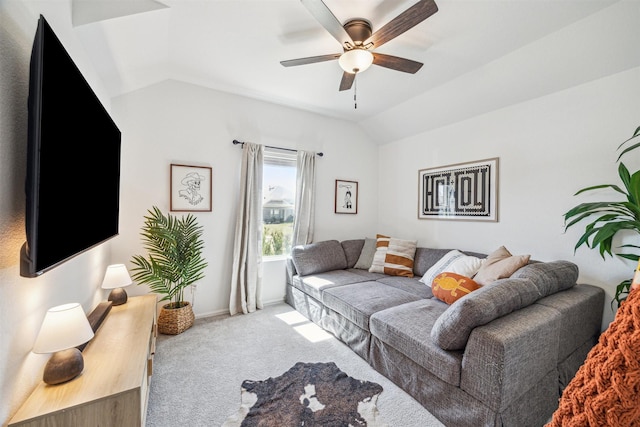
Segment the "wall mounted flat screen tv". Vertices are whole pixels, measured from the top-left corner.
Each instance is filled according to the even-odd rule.
[[[27,161],[25,189],[26,197],[26,241],[21,250],[20,275],[27,277],[35,277],[77,255],[118,235],[120,178],[121,132],[99,100],[44,17],[40,16],[32,49],[29,83]]]

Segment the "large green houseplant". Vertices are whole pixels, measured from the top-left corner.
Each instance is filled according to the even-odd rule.
[[[140,233],[148,257],[141,255],[134,255],[130,261],[135,267],[131,270],[133,279],[140,285],[148,285],[151,291],[162,296],[161,301],[171,301],[162,307],[158,321],[158,325],[160,333],[176,334],[188,329],[193,323],[194,317],[191,304],[183,298],[185,289],[204,277],[204,269],[208,266],[202,254],[204,244],[202,238],[202,228],[192,214],[176,218],[170,214],[164,215],[160,209],[154,206],[148,213]]]
[[[588,218],[594,220],[586,225],[583,233],[575,247],[576,251],[582,244],[592,249],[597,249],[604,260],[606,255],[613,257],[613,239],[620,232],[626,230],[640,236],[640,170],[630,173],[627,167],[620,161],[623,155],[639,147],[640,143],[627,144],[640,136],[640,127],[638,127],[630,138],[619,145],[618,151],[622,150],[617,158],[618,166],[618,174],[623,185],[607,184],[596,185],[581,189],[575,195],[599,189],[609,188],[624,196],[624,200],[612,202],[599,202],[581,203],[564,214],[565,224],[565,230]],[[626,244],[616,248],[615,256],[638,262],[640,245]],[[613,301],[619,304],[625,299],[629,292],[632,280],[631,278],[617,285]]]

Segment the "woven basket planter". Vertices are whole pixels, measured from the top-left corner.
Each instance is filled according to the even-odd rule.
[[[174,335],[179,334],[190,328],[193,324],[195,319],[191,304],[185,301],[185,305],[179,308],[169,308],[171,304],[164,305],[160,312],[158,319],[158,331],[163,334]]]

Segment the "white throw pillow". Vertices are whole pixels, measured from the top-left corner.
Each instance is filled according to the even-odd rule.
[[[451,250],[446,254],[430,268],[427,271],[419,281],[430,287],[432,286],[432,283],[435,277],[439,274],[446,271],[451,271],[450,267],[453,262],[463,257],[468,256],[457,250]]]
[[[483,264],[484,260],[480,258],[472,256],[465,255],[455,259],[448,268],[445,272],[450,272],[458,274],[469,278],[473,278],[474,276],[480,269]]]

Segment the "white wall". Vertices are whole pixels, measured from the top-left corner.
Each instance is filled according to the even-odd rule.
[[[129,263],[132,255],[144,253],[138,234],[146,213],[154,204],[167,213],[169,206],[169,172],[171,163],[211,166],[213,173],[213,212],[194,214],[204,228],[205,256],[209,263],[205,279],[196,287],[194,309],[197,316],[228,312],[233,244],[240,175],[241,147],[231,144],[234,139],[281,147],[323,152],[324,156],[317,161],[317,195],[315,240],[360,238],[374,234],[377,217],[377,149],[357,126],[346,122],[175,81],[167,81],[113,99],[114,115],[123,134],[122,155],[121,235],[113,247],[113,262]],[[360,202],[358,215],[334,215],[334,179],[354,180],[360,183]],[[284,261],[264,263],[263,299],[265,303],[282,300],[285,293]],[[146,286],[126,288],[130,295],[147,292]]]
[[[19,276],[19,251],[25,240],[24,212],[25,208],[24,183],[26,169],[27,107],[30,54],[39,14],[43,14],[108,110],[110,103],[70,24],[70,1],[43,2],[13,1],[0,1],[0,272],[0,423],[4,424],[26,398],[42,377],[42,369],[49,356],[32,354],[31,349],[47,309],[67,302],[80,302],[87,313],[106,296],[99,286],[109,259],[110,242],[87,252],[37,278],[23,278]],[[71,213],[74,207],[60,207]]]
[[[566,259],[577,263],[580,269],[579,281],[603,287],[607,293],[604,325],[608,324],[613,316],[609,303],[619,282],[631,277],[634,264],[617,258],[603,261],[596,251],[581,248],[574,254],[574,246],[582,231],[582,227],[572,227],[565,235],[563,214],[577,204],[588,200],[590,196],[572,197],[576,191],[587,186],[610,183],[620,184],[615,163],[617,146],[632,135],[639,123],[637,103],[640,92],[640,67],[567,90],[470,119],[382,146],[379,153],[380,170],[379,191],[380,232],[390,233],[406,238],[417,238],[421,246],[465,249],[488,253],[504,245],[514,254],[531,254],[533,259],[544,260]],[[499,221],[494,223],[417,219],[418,170],[499,156]],[[632,171],[640,168],[640,152],[636,151],[623,160]],[[610,192],[602,191],[590,199],[617,200]]]

